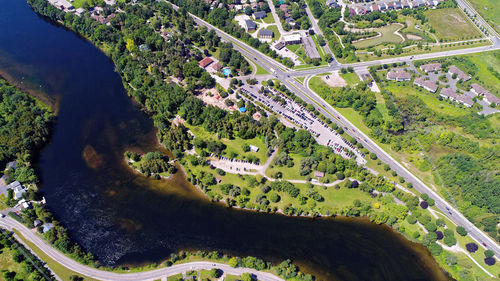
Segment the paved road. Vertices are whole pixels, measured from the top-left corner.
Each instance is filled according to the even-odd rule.
[[[264,272],[260,272],[256,270],[247,268],[233,268],[228,265],[219,263],[201,261],[175,265],[155,270],[131,273],[117,273],[99,270],[79,263],[56,250],[39,237],[36,233],[13,219],[9,217],[0,218],[0,226],[9,230],[16,229],[27,239],[36,245],[46,254],[57,262],[73,271],[86,276],[101,280],[139,281],[156,280],[166,276],[174,275],[192,270],[198,271],[203,269],[208,270],[215,268],[220,269],[227,274],[236,275],[240,275],[244,273],[249,273],[255,275],[258,280],[269,281],[284,281],[283,279],[270,273]]]
[[[369,66],[397,62],[408,62],[414,59],[425,59],[473,53],[500,49],[500,41],[498,37],[493,37],[493,45],[481,47],[425,54],[350,64],[346,65],[333,64],[328,67],[297,71],[291,71],[279,63],[239,40],[236,39],[215,27],[197,17],[192,15],[197,23],[205,26],[209,29],[215,30],[217,34],[225,40],[233,43],[235,49],[242,53],[245,56],[271,73],[283,84],[290,90],[306,102],[312,104],[319,109],[321,113],[334,122],[343,127],[346,132],[353,137],[361,139],[361,143],[370,151],[376,154],[379,159],[388,165],[408,182],[412,183],[415,189],[422,193],[427,193],[429,197],[434,199],[437,207],[458,225],[464,226],[467,230],[472,238],[480,244],[485,244],[487,248],[493,250],[497,258],[500,258],[500,246],[487,235],[472,224],[455,208],[415,176],[345,118],[331,106],[315,93],[295,80],[292,76],[308,76],[340,69],[342,67],[346,67],[351,66],[355,68],[363,68]]]

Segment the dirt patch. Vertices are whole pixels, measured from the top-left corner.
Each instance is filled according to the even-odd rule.
[[[407,39],[410,40],[422,40],[422,37],[412,34],[406,34]]]
[[[236,105],[231,106],[227,106],[224,101],[225,99],[220,96],[218,91],[216,90],[218,89],[209,89],[211,90],[206,90],[200,95],[196,97],[198,97],[202,100],[208,105],[210,105],[215,106],[224,110],[233,111],[237,110],[237,109]]]
[[[331,74],[326,76],[322,76],[321,78],[325,83],[331,87],[344,87],[348,85],[346,81],[341,77],[339,76],[338,72],[334,72]]]

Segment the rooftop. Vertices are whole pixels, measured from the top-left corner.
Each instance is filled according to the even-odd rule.
[[[199,62],[200,67],[204,68],[213,62],[213,61],[210,57],[206,57]]]

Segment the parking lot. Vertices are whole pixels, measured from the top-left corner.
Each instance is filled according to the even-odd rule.
[[[255,86],[244,85],[241,90],[252,98],[257,102],[261,103],[298,126],[309,131],[320,145],[324,145],[332,147],[333,151],[345,158],[351,158],[355,156],[358,164],[365,164],[364,154],[334,130],[311,113],[301,105],[292,100],[278,91],[269,87],[265,88],[271,93],[260,93]],[[272,95],[279,97],[285,101],[283,104],[273,99]]]

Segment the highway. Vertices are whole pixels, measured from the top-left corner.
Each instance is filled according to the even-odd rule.
[[[248,268],[234,268],[226,264],[204,261],[181,264],[149,271],[129,273],[118,273],[100,270],[79,263],[55,249],[41,238],[33,231],[29,229],[20,223],[9,217],[0,218],[0,226],[11,231],[15,229],[21,233],[24,237],[33,243],[43,251],[48,256],[63,266],[82,275],[101,280],[126,281],[147,281],[158,280],[162,278],[193,270],[209,270],[213,268],[221,269],[224,273],[238,276],[244,273],[249,273],[255,275],[258,280],[269,281],[284,281],[284,279],[270,273],[262,272]]]
[[[479,245],[486,245],[486,248],[493,250],[497,258],[500,259],[500,245],[466,219],[456,208],[447,202],[433,190],[425,184],[357,128],[318,95],[307,87],[296,81],[293,77],[298,76],[310,76],[316,74],[338,70],[344,67],[350,67],[359,68],[383,64],[388,64],[396,62],[408,62],[415,59],[427,59],[440,57],[460,55],[500,49],[500,38],[491,36],[493,45],[489,46],[471,48],[432,53],[410,56],[399,57],[344,65],[336,63],[327,67],[298,71],[290,70],[281,64],[221,30],[202,20],[194,15],[190,14],[194,19],[197,24],[204,26],[215,31],[223,40],[233,43],[233,47],[254,63],[259,65],[274,76],[291,91],[306,102],[314,105],[323,115],[339,125],[350,135],[355,138],[361,139],[361,143],[371,152],[377,155],[379,159],[388,165],[408,182],[412,183],[415,189],[422,193],[428,194],[430,198],[434,199],[436,203],[436,207],[445,214],[458,225],[465,227],[471,237],[478,242]]]

